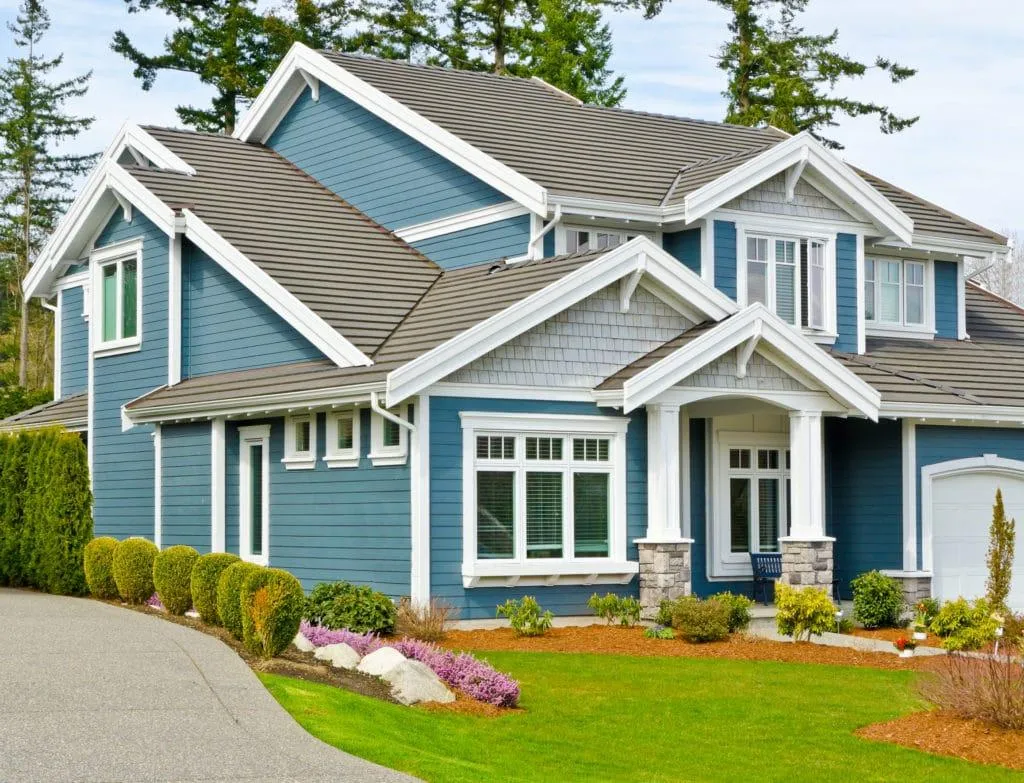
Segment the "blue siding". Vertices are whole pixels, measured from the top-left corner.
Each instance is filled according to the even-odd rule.
[[[135,534],[152,538],[154,531],[154,451],[150,427],[138,427],[122,433],[120,411],[123,404],[167,382],[168,237],[136,209],[131,222],[124,222],[119,210],[100,234],[96,246],[140,238],[143,243],[141,349],[130,353],[94,359],[94,424],[92,432],[95,530],[97,535],[111,535],[121,538]]]
[[[281,461],[283,454],[284,422],[281,418],[260,422],[228,422],[226,430],[226,541],[228,551],[237,553],[239,536],[238,427],[270,422],[270,565],[286,569],[299,578],[308,591],[319,582],[343,580],[370,585],[396,598],[409,594],[411,569],[410,476],[408,465],[373,467],[365,456],[369,452],[370,412],[363,409],[361,422],[362,460],[359,468],[328,468],[320,458],[325,452],[325,415],[317,416],[317,463],[313,470],[286,470]]]
[[[875,569],[902,569],[902,430],[900,421],[882,420],[877,423],[864,420],[827,418],[825,434],[827,530],[835,539],[836,578],[840,579],[843,597],[851,596],[849,581],[861,573]]]
[[[957,339],[959,334],[959,314],[958,297],[960,293],[957,278],[957,262],[939,261],[934,261],[935,303],[935,317],[936,337],[950,339]]]
[[[64,289],[60,296],[61,337],[61,387],[57,392],[61,398],[86,390],[88,383],[88,324],[83,315],[83,287]]]
[[[209,421],[177,425],[163,425],[161,435],[162,483],[161,487],[162,527],[161,543],[163,547],[180,544],[191,546],[203,553],[209,552],[211,547],[211,428]]]
[[[555,233],[556,229],[553,229],[543,236],[543,254],[545,258],[555,256]]]
[[[270,366],[292,362],[325,358],[320,352],[280,316],[247,289],[234,277],[187,240],[183,248],[182,271],[182,373],[185,378],[214,373]]]
[[[377,221],[391,229],[421,223],[507,201],[507,197],[342,95],[321,84],[319,102],[314,102],[307,90],[300,96],[268,140],[268,145]]]
[[[607,411],[588,403],[550,402],[435,397],[431,399],[430,413],[431,507],[431,594],[447,601],[466,619],[494,617],[496,605],[510,598],[534,595],[543,606],[560,615],[590,615],[585,601],[596,591],[638,596],[638,586],[636,578],[627,585],[560,586],[515,588],[493,587],[465,589],[462,584],[461,567],[463,553],[462,528],[462,433],[459,415],[460,411],[607,415]],[[637,560],[635,540],[646,533],[646,413],[639,412],[632,415],[627,435],[627,558]]]
[[[840,233],[837,237],[836,252],[837,273],[836,279],[837,331],[836,349],[842,351],[856,353],[858,344],[857,324],[858,320],[857,305],[857,240],[856,235]]]
[[[701,228],[694,228],[683,231],[664,233],[662,239],[662,248],[681,262],[685,266],[699,275],[701,271]]]
[[[450,268],[524,255],[528,249],[531,221],[529,215],[523,215],[460,231],[417,242],[414,246],[441,267]]]
[[[715,260],[714,279],[715,287],[730,297],[735,300],[737,296],[737,239],[735,223],[726,221],[714,221],[714,252]]]

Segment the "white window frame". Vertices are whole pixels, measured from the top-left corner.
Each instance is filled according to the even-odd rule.
[[[384,417],[377,413],[371,412],[371,449],[368,456],[373,466],[381,466],[400,465],[406,462],[408,455],[409,432],[406,427],[399,425],[399,444],[395,446],[387,446],[383,445],[384,423]],[[390,412],[408,421],[410,405],[405,405]]]
[[[626,433],[629,422],[626,418],[595,416],[565,416],[541,414],[461,412],[460,416],[463,433],[463,585],[467,587],[501,584],[538,585],[562,583],[591,584],[628,582],[638,571],[638,563],[627,561],[626,462]],[[516,552],[512,559],[477,559],[477,520],[476,477],[477,469],[509,468],[517,472],[516,507]],[[525,546],[525,482],[517,478],[525,472],[529,469],[563,473],[563,557],[527,559]],[[577,558],[574,553],[572,488],[571,477],[576,472],[609,473],[609,553],[607,557]],[[477,460],[476,455],[476,437],[489,435],[516,437],[516,460]],[[551,436],[565,439],[561,461],[525,461],[525,437]],[[597,463],[575,462],[572,458],[572,437],[605,438],[609,440],[609,461]]]
[[[934,265],[925,259],[909,258],[871,254],[865,256],[862,286],[866,288],[868,280],[868,264],[874,264],[874,318],[869,319],[866,312],[867,300],[865,292],[862,288],[861,294],[865,331],[868,336],[883,337],[912,337],[931,338],[935,336]],[[896,263],[900,265],[900,286],[899,301],[900,313],[897,321],[886,321],[880,320],[881,287],[878,274],[878,263]],[[907,281],[907,265],[917,265],[923,268],[924,273],[923,312],[924,322],[920,324],[906,323]]]
[[[270,539],[270,425],[255,425],[238,428],[239,446],[239,556],[243,560],[265,566],[269,564]],[[263,513],[261,523],[262,553],[253,554],[249,517],[251,512],[250,493],[251,472],[250,467],[251,446],[262,445],[262,507]]]
[[[137,351],[141,349],[143,326],[143,264],[141,240],[132,240],[99,248],[90,253],[90,288],[83,291],[83,297],[90,296],[94,298],[91,302],[90,312],[97,313],[98,317],[89,319],[93,331],[91,343],[93,356],[107,356]],[[103,294],[102,277],[104,268],[116,264],[118,268],[117,277],[117,305],[116,322],[118,331],[122,330],[123,287],[121,283],[123,264],[127,261],[136,261],[136,335],[128,338],[121,337],[111,340],[103,340]]]
[[[293,415],[285,417],[285,431],[284,436],[285,454],[281,461],[288,470],[314,469],[316,464],[317,446],[317,421],[318,417],[316,413]],[[304,451],[297,451],[296,425],[309,422],[309,449]]]
[[[619,245],[623,244],[628,241],[628,237],[644,236],[650,238],[660,245],[661,241],[660,232],[655,232],[596,225],[576,224],[569,224],[559,223],[555,228],[555,254],[560,255],[568,253],[568,232],[572,231],[581,232],[582,231],[615,235],[620,239]],[[589,248],[586,252],[598,250],[597,248]],[[602,249],[609,251],[615,248],[609,247]]]
[[[750,579],[752,575],[749,553],[732,553],[731,548],[731,523],[729,481],[735,474],[741,473],[752,477],[751,513],[757,511],[757,476],[781,479],[780,493],[779,528],[780,537],[785,536],[788,528],[786,513],[786,480],[791,478],[791,471],[786,469],[785,456],[790,447],[789,433],[742,432],[722,430],[715,433],[713,456],[713,511],[710,535],[711,549],[709,560],[711,577]],[[779,469],[757,470],[757,453],[758,449],[771,449],[780,451]],[[751,469],[731,469],[729,463],[731,449],[749,449],[751,453]],[[750,539],[751,551],[758,552],[759,536],[752,525]]]
[[[359,407],[347,410],[330,412],[326,417],[325,434],[326,440],[325,455],[322,459],[329,468],[350,468],[359,466],[361,444],[360,425],[361,413]],[[338,435],[338,425],[341,420],[352,420],[352,436],[353,446],[349,449],[339,449],[337,445]]]

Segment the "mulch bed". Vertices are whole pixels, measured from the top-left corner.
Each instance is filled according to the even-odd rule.
[[[554,628],[541,637],[516,637],[510,628],[487,630],[449,631],[441,645],[454,650],[580,653],[699,658],[721,658],[854,666],[897,670],[908,669],[915,670],[932,668],[940,658],[900,658],[895,654],[867,652],[847,648],[831,647],[809,643],[784,643],[736,633],[726,641],[704,644],[693,644],[680,640],[660,640],[644,638],[643,629],[596,625],[584,627]]]
[[[876,639],[891,642],[895,642],[898,638],[903,637],[909,640],[913,638],[913,630],[909,628],[885,628],[871,629],[857,628],[852,631],[852,635],[862,637]],[[940,638],[929,633],[927,639],[923,640],[916,640],[919,646],[925,646],[941,648],[943,642]]]
[[[976,720],[965,719],[946,711],[914,712],[889,722],[870,725],[857,731],[857,735],[863,738],[897,744],[912,749],[984,764],[995,764],[1024,771],[1024,732],[999,728]]]

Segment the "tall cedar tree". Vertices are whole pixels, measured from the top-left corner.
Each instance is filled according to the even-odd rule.
[[[125,0],[130,13],[157,8],[182,23],[164,42],[164,54],[148,55],[135,48],[122,30],[115,33],[112,48],[135,65],[134,75],[142,81],[143,90],[151,89],[160,71],[169,70],[195,74],[201,82],[212,86],[217,91],[210,108],[204,109],[191,106],[180,106],[175,109],[182,123],[203,131],[232,133],[242,107],[255,97],[277,62],[267,40],[264,17],[256,10],[256,0]]]
[[[18,384],[23,387],[29,383],[29,339],[31,303],[23,296],[21,283],[37,253],[70,201],[75,178],[86,172],[96,160],[96,154],[59,154],[55,151],[90,127],[94,118],[73,116],[64,110],[66,102],[86,94],[91,72],[63,81],[52,80],[52,74],[62,66],[63,54],[49,59],[38,53],[38,47],[50,24],[48,15],[40,0],[24,0],[14,23],[7,24],[19,56],[9,57],[0,74],[0,203],[0,244],[6,257],[12,260],[5,272],[8,291],[20,311]]]
[[[1006,611],[1006,600],[1010,592],[1012,577],[1015,547],[1015,520],[1006,516],[1001,490],[997,489],[990,528],[990,538],[987,556],[988,575],[986,596],[993,607],[1002,611]]]
[[[862,76],[872,68],[885,72],[894,84],[915,75],[916,70],[879,56],[870,65],[840,54],[836,47],[839,31],[834,29],[829,35],[809,35],[796,22],[797,15],[805,10],[809,0],[711,0],[732,15],[729,25],[731,37],[719,50],[718,65],[730,78],[724,95],[729,101],[726,122],[750,126],[769,124],[791,133],[809,131],[825,145],[836,150],[843,147],[837,142],[821,135],[823,130],[838,125],[838,118],[877,115],[882,133],[896,133],[913,125],[919,117],[900,117],[883,105],[840,96],[834,92],[840,80]]]

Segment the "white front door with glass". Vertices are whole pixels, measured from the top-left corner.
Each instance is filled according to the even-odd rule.
[[[270,513],[270,425],[239,427],[239,555],[244,560],[264,565],[269,563]]]

